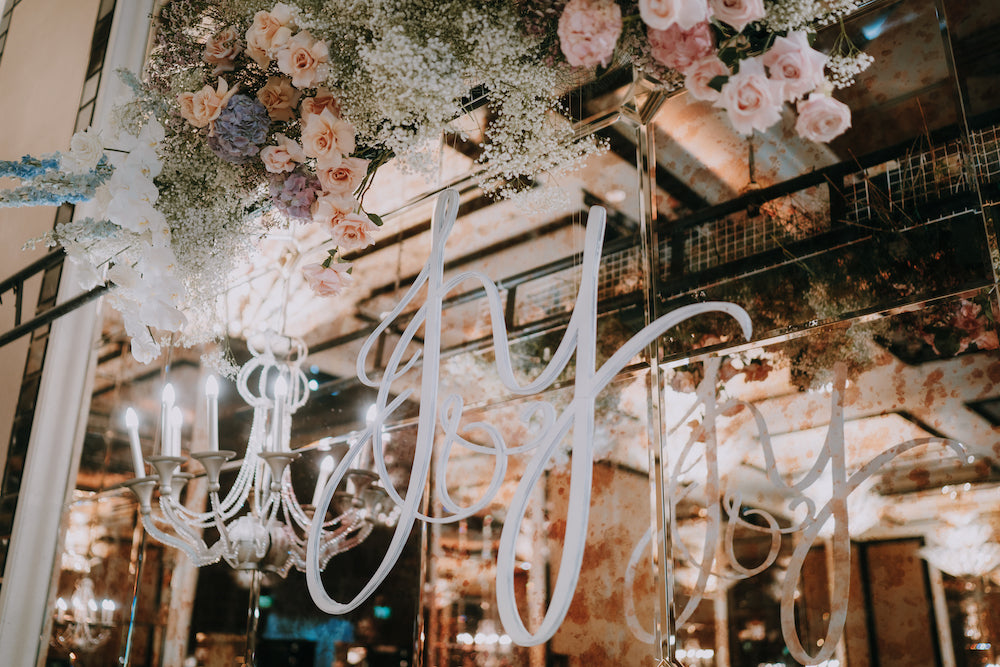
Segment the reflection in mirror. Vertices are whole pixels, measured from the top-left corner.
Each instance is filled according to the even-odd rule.
[[[453,135],[443,143],[437,185],[459,184],[459,218],[445,251],[445,279],[474,268],[498,283],[517,381],[529,382],[550,362],[565,332],[580,287],[588,208],[600,204],[609,215],[598,279],[597,361],[601,365],[653,317],[708,299],[731,301],[748,311],[755,333],[747,343],[729,318],[706,316],[672,328],[647,358],[638,353],[597,397],[589,522],[580,577],[564,622],[547,643],[518,647],[499,620],[497,558],[512,499],[534,453],[512,455],[499,475],[490,437],[473,423],[492,423],[506,443],[524,443],[538,424],[520,419],[529,402],[500,381],[487,301],[475,280],[463,281],[445,300],[442,324],[442,395],[464,397],[463,446],[450,446],[438,432],[420,511],[436,519],[477,504],[496,481],[492,499],[454,523],[416,523],[391,574],[355,611],[334,617],[316,609],[302,573],[255,575],[219,562],[198,568],[181,552],[150,537],[141,528],[139,505],[122,485],[135,476],[133,446],[124,408],[134,406],[141,455],[160,453],[162,389],[169,380],[182,416],[178,454],[209,451],[213,421],[201,390],[209,373],[249,362],[249,333],[269,329],[304,339],[309,351],[299,365],[310,397],[283,426],[292,459],[282,489],[309,516],[341,460],[371,422],[376,392],[355,379],[361,344],[411,286],[431,251],[432,187],[387,165],[370,193],[386,223],[374,247],[350,255],[359,291],[338,299],[317,299],[287,267],[322,244],[311,230],[265,238],[260,255],[227,289],[229,350],[214,350],[211,370],[196,350],[176,350],[150,368],[131,362],[121,321],[107,308],[74,503],[66,511],[62,570],[53,583],[50,664],[105,665],[127,655],[130,665],[233,665],[246,658],[249,625],[258,664],[344,665],[531,666],[656,665],[666,623],[659,587],[667,568],[658,544],[656,508],[669,508],[677,662],[697,666],[995,665],[998,609],[998,368],[992,229],[982,224],[997,174],[996,97],[967,41],[950,52],[940,30],[941,5],[961,37],[996,22],[988,3],[873,2],[843,23],[846,36],[883,57],[841,96],[854,108],[854,129],[829,145],[808,145],[795,136],[791,111],[779,126],[748,141],[731,130],[722,112],[685,95],[651,96],[626,73],[612,72],[568,101],[567,109],[607,147],[573,174],[539,178],[530,190],[549,208],[492,200],[467,179],[481,146]],[[512,598],[529,632],[539,628],[563,564],[574,451],[559,442],[530,496],[513,548]],[[369,455],[351,463],[357,473],[333,491],[327,529],[353,509],[373,517],[367,538],[333,557],[320,577],[331,598],[349,601],[361,591],[384,557],[397,524]],[[387,481],[405,497],[416,450],[422,368],[394,382],[390,399],[415,390],[381,426]],[[222,495],[248,481],[240,466],[253,455],[254,411],[231,381],[219,380],[218,448],[236,453],[218,472]],[[204,512],[212,503],[204,468],[187,460],[180,469],[194,476],[179,492],[175,512]],[[575,359],[540,398],[561,411],[572,401]],[[372,351],[366,371],[377,377],[403,334],[404,316]],[[209,545],[220,539],[219,527],[211,522],[192,531]],[[663,439],[662,471],[650,463],[650,449]],[[406,347],[406,358],[425,345],[421,328]],[[839,38],[837,25],[818,37],[821,46]],[[651,184],[635,165],[656,164]],[[424,299],[420,294],[402,315],[414,315]]]

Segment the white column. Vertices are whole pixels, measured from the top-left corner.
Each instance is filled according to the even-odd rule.
[[[48,642],[47,630],[52,593],[47,594],[55,571],[61,520],[67,498],[74,485],[89,407],[93,373],[92,362],[93,336],[98,327],[97,302],[92,302],[55,321],[52,326],[23,476],[3,584],[0,590],[0,651],[5,667],[32,667],[43,664]],[[102,128],[121,89],[114,71],[120,66],[139,70],[145,54],[152,0],[118,0],[102,76],[102,85],[96,103],[95,127]],[[58,300],[63,302],[80,292],[72,265],[64,265]],[[87,216],[87,205],[77,207],[77,216]],[[79,99],[75,91],[72,104]],[[76,418],[65,418],[75,412]]]
[[[942,667],[956,667],[955,653],[946,598],[941,571],[929,563],[926,564],[927,569],[938,639]]]

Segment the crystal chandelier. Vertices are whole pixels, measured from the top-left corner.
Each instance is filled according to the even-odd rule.
[[[188,509],[179,500],[181,489],[193,474],[177,470],[188,460],[180,455],[180,435],[184,421],[171,384],[164,385],[161,406],[161,445],[159,455],[143,458],[139,436],[139,421],[134,409],[127,410],[126,421],[137,478],[126,483],[139,500],[142,524],[152,538],[183,551],[198,568],[223,560],[234,569],[272,572],[284,577],[292,567],[305,572],[306,538],[315,509],[312,503],[303,505],[295,495],[288,466],[299,455],[290,450],[291,417],[306,401],[310,392],[306,376],[300,367],[308,352],[303,341],[268,332],[260,341],[247,341],[252,357],[239,371],[236,382],[239,394],[254,410],[247,450],[235,480],[227,495],[221,497],[220,474],[225,463],[237,455],[235,451],[218,449],[218,385],[212,376],[206,381],[205,394],[209,428],[208,451],[190,454],[206,472],[209,511],[198,512]],[[336,516],[324,523],[318,559],[322,570],[332,556],[357,546],[369,536],[376,523],[393,524],[395,515],[385,492],[376,482],[377,476],[368,470],[350,470],[347,479],[348,493],[338,493],[331,507]],[[334,466],[328,456],[320,468],[314,498],[321,492]],[[202,538],[203,530],[210,527],[218,531],[218,539],[210,545]],[[146,476],[146,461],[156,469],[155,475]],[[158,502],[153,503],[155,490],[159,491]]]
[[[113,623],[116,606],[113,600],[106,598],[98,600],[95,592],[93,580],[88,576],[84,576],[78,580],[73,592],[68,602],[64,597],[57,598],[54,616],[54,630],[51,641],[53,645],[66,651],[86,653],[92,651],[108,639]]]
[[[993,541],[991,526],[974,522],[963,517],[957,521],[958,525],[949,526],[936,535],[930,537],[928,545],[920,549],[921,556],[938,569],[954,577],[983,577],[1000,566],[1000,545]]]

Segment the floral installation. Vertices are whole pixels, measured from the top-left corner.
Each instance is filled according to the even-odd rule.
[[[364,208],[364,198],[379,168],[392,158],[408,168],[433,172],[441,136],[469,137],[470,119],[484,139],[477,173],[485,191],[508,197],[539,173],[573,168],[602,147],[595,138],[576,138],[560,98],[581,79],[627,63],[648,71],[670,87],[681,82],[694,96],[725,108],[736,130],[747,135],[776,123],[786,102],[798,104],[798,133],[815,141],[829,141],[850,125],[849,109],[828,95],[871,61],[843,39],[829,56],[811,49],[807,35],[851,12],[860,0],[620,0],[497,0],[472,4],[463,0],[167,0],[156,14],[156,39],[143,80],[123,74],[136,95],[116,110],[122,158],[81,172],[70,160],[51,180],[52,160],[18,166],[31,191],[16,196],[42,203],[42,189],[59,196],[93,196],[98,212],[88,219],[60,226],[45,239],[62,245],[94,282],[103,270],[117,288],[110,300],[123,314],[137,360],[152,360],[166,341],[190,345],[218,339],[225,332],[217,308],[225,277],[254,251],[254,241],[272,229],[306,222],[326,229],[334,248],[323,262],[303,266],[304,278],[319,296],[336,296],[351,286],[351,268],[340,256],[372,245],[381,219]]]
[[[630,62],[667,82],[680,82],[691,96],[725,110],[733,127],[743,136],[768,129],[779,120],[785,102],[794,104],[797,112],[796,131],[805,139],[827,143],[850,127],[850,109],[832,97],[833,90],[851,85],[855,76],[870,65],[874,59],[855,48],[842,32],[829,55],[813,49],[808,39],[820,28],[840,20],[862,4],[859,0],[652,0],[520,0],[528,31],[540,35],[556,35],[558,39],[549,39],[550,58],[563,61],[573,67],[605,68],[615,62]]]

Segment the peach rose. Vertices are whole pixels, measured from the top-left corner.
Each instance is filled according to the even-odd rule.
[[[809,95],[807,100],[800,102],[797,107],[798,113],[795,129],[801,137],[814,142],[828,142],[841,134],[851,126],[851,112],[847,105],[830,97],[814,93]]]
[[[352,267],[352,263],[332,263],[328,268],[318,263],[303,266],[302,272],[310,287],[318,297],[337,296],[350,285],[352,278],[349,272]]]
[[[217,76],[223,72],[234,71],[234,59],[242,52],[243,48],[239,40],[239,36],[234,27],[231,26],[210,38],[206,43],[203,60],[209,64],[214,65],[213,76]]]
[[[740,32],[750,23],[765,18],[765,9],[762,0],[708,0],[714,18],[727,24]]]
[[[557,31],[562,52],[571,66],[591,67],[597,65],[607,66],[613,54],[623,26],[620,6],[610,0],[570,0],[560,17]]]
[[[368,168],[369,161],[360,158],[346,157],[339,166],[330,168],[317,169],[316,174],[323,190],[328,193],[345,196],[355,192],[362,182]]]
[[[709,9],[706,0],[639,0],[638,5],[641,19],[650,28],[661,30],[666,30],[676,23],[682,30],[689,30],[699,23],[707,21],[709,17]]]
[[[305,115],[302,136],[302,145],[307,156],[316,158],[318,168],[326,168],[338,166],[342,161],[344,155],[348,155],[355,150],[355,130],[351,124],[337,117],[328,109],[324,109],[319,115]]]
[[[653,58],[668,68],[684,71],[697,61],[714,53],[715,49],[714,39],[708,23],[702,22],[688,30],[681,29],[676,23],[666,30],[647,29],[647,34],[650,45],[650,52]]]
[[[824,69],[827,59],[824,54],[813,49],[809,46],[806,33],[799,31],[790,33],[788,37],[777,37],[772,47],[763,56],[763,63],[767,67],[771,79],[781,84],[783,100],[793,101],[801,98],[824,82]]]
[[[255,14],[251,27],[246,31],[247,53],[257,64],[266,69],[269,64],[274,52],[278,48],[290,38],[293,26],[292,15],[292,8],[283,3],[277,3],[270,12],[259,11]]]
[[[720,91],[709,86],[709,82],[717,76],[729,76],[730,72],[728,68],[718,57],[713,54],[694,62],[691,66],[684,71],[685,77],[685,86],[691,96],[698,100],[713,102],[719,99]]]
[[[341,251],[359,250],[375,244],[374,233],[377,229],[376,225],[366,216],[354,213],[350,213],[341,218],[333,227],[331,231],[331,239]]]
[[[219,76],[217,89],[213,89],[208,84],[196,93],[181,93],[178,97],[182,117],[195,127],[201,128],[207,126],[217,118],[230,99],[237,91],[237,86],[229,90],[228,83]]]
[[[779,87],[766,77],[763,64],[758,56],[741,61],[739,72],[731,77],[723,87],[719,98],[714,105],[725,109],[734,128],[742,135],[751,135],[755,129],[764,131],[778,121],[781,116],[782,101]]]
[[[329,109],[334,116],[340,117],[341,111],[339,101],[335,98],[331,92],[324,87],[319,87],[315,96],[302,99],[301,110],[302,115],[319,115],[324,109]]]
[[[329,50],[326,44],[320,40],[313,38],[307,31],[303,31],[288,39],[277,51],[275,56],[278,67],[281,72],[291,77],[293,85],[300,89],[314,86],[326,78],[328,71]]]
[[[314,222],[331,228],[331,232],[342,219],[355,211],[358,205],[357,200],[352,197],[326,193],[317,197],[312,207],[312,216]]]
[[[280,173],[293,171],[297,163],[305,162],[306,157],[301,146],[295,141],[278,132],[275,136],[277,140],[277,145],[264,147],[260,152],[260,156],[267,171],[271,173]]]
[[[290,81],[284,77],[269,77],[266,84],[258,91],[257,97],[267,110],[271,119],[278,121],[290,121],[295,118],[294,109],[298,102],[301,93],[293,87]]]

